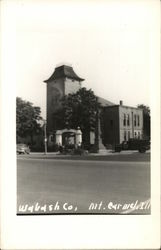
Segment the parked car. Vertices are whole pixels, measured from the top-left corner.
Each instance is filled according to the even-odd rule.
[[[115,152],[121,152],[123,150],[137,150],[141,153],[145,153],[147,149],[148,151],[150,148],[150,142],[149,140],[137,139],[129,139],[129,141],[124,141],[120,144],[115,145]]]
[[[29,154],[30,153],[30,149],[28,145],[24,144],[17,144],[17,154]]]

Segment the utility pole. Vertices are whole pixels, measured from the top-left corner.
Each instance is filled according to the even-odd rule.
[[[97,105],[96,110],[96,115],[95,113],[96,117],[95,132],[95,149],[97,153],[99,150],[99,109]],[[96,100],[98,104],[98,97],[96,97]]]

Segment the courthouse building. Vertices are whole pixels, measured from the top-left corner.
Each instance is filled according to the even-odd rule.
[[[116,143],[121,143],[121,142],[130,138],[142,138],[143,132],[143,111],[140,109],[132,107],[124,106],[122,100],[118,106],[104,98],[98,97],[98,101],[102,107],[101,109],[102,117],[101,125],[103,122],[103,126],[99,126],[99,145],[105,146],[108,145],[112,145]],[[61,98],[65,95],[72,93],[76,93],[82,86],[84,79],[80,77],[76,74],[71,66],[65,65],[61,65],[63,66],[56,67],[53,74],[46,80],[43,82],[47,83],[47,122],[48,144],[50,145],[54,144],[54,136],[56,131],[60,129],[59,125],[59,121],[58,112],[61,111]],[[91,144],[95,143],[94,142],[94,136],[91,132]]]
[[[119,105],[112,105],[104,108],[103,112],[104,132],[104,144],[115,144],[120,143],[123,141],[127,141],[131,138],[137,138],[141,139],[143,135],[143,110],[137,108],[126,106],[124,106],[122,101],[121,100]]]

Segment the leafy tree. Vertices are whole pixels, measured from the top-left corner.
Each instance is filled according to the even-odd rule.
[[[33,105],[33,104],[27,101],[22,100],[20,97],[17,97],[16,100],[16,130],[17,136],[24,137],[30,136],[31,138],[31,142],[33,145],[33,135],[37,134],[41,131],[41,127],[39,121],[42,119],[40,115],[41,112],[40,107],[34,106]]]
[[[137,107],[143,110],[143,129],[144,137],[146,138],[150,138],[150,121],[151,123],[150,109],[149,107],[143,104],[139,104]]]
[[[61,113],[62,117],[61,118],[62,123],[62,127],[73,128],[75,128],[80,127],[82,131],[82,139],[84,144],[89,145],[90,141],[90,131],[95,131],[95,130],[97,126],[97,118],[98,120],[97,113],[99,105],[97,98],[94,94],[94,93],[91,89],[87,90],[86,88],[80,88],[76,93],[70,94],[66,96],[62,99],[62,103],[63,109]]]

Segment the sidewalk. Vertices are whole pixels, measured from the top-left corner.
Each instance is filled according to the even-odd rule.
[[[138,153],[139,154],[150,154],[150,150],[149,150],[144,153],[139,153],[138,150],[126,150],[119,152],[115,152],[112,150],[101,150],[97,153],[89,153],[86,155],[85,156],[103,156],[114,155],[112,156],[121,155],[129,155]],[[74,156],[79,156],[79,155],[63,154],[58,153],[60,152],[47,152],[47,154],[46,154],[43,152],[30,152],[30,155],[40,155],[49,156],[64,157],[71,156],[76,157]],[[85,155],[81,155],[83,156]]]
[[[96,154],[96,153],[84,155],[64,155],[57,153],[46,153],[48,154],[40,153],[32,153],[28,155],[21,155],[16,158],[19,159],[23,159],[30,160],[34,159],[39,160],[72,160],[77,161],[81,160],[86,161],[111,161],[138,162],[149,162],[150,164],[150,154],[149,152],[145,153],[140,153],[137,151],[131,151],[127,152],[113,153],[108,151],[108,153],[106,154],[102,154],[100,153]]]
[[[95,156],[99,155],[103,155],[101,156],[106,155],[114,155],[112,156],[121,155],[127,155],[139,153],[140,154],[138,151],[139,150],[125,150],[120,152],[116,152],[112,150],[100,150],[100,152],[96,153],[91,153],[88,155],[94,155],[92,156],[97,155]],[[150,153],[150,150],[149,150],[144,153]]]
[[[101,150],[97,153],[91,153],[91,155],[114,155],[129,154],[135,153],[138,151],[128,151],[114,152],[116,151],[109,149],[111,150]]]

